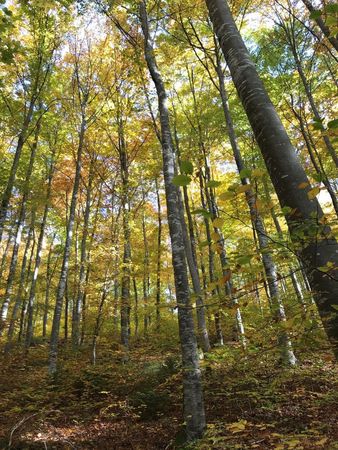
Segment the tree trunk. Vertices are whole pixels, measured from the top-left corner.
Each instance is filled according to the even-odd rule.
[[[297,156],[283,125],[274,108],[239,33],[229,8],[225,0],[206,0],[212,22],[238,93],[247,114],[281,205],[289,208],[286,217],[292,239],[299,248],[299,253],[307,273],[315,298],[316,303],[326,332],[330,340],[337,358],[338,356],[338,318],[335,307],[338,296],[337,269],[333,269],[328,273],[319,269],[335,261],[338,253],[338,246],[329,227],[320,223],[323,216],[322,210],[317,200],[308,198],[310,188],[306,174]],[[318,236],[318,223],[321,231]],[[301,189],[304,185],[309,187]]]
[[[57,369],[58,346],[60,326],[63,302],[66,288],[68,274],[70,254],[72,242],[72,238],[76,211],[77,201],[80,183],[82,163],[82,155],[83,151],[86,126],[86,121],[83,115],[79,133],[79,140],[77,152],[75,175],[72,195],[70,208],[66,232],[66,237],[61,270],[59,282],[57,290],[53,321],[50,344],[49,363],[49,373],[54,374]]]
[[[329,28],[321,17],[317,17],[314,19],[317,24],[325,36],[329,41],[338,53],[338,40],[331,32]],[[302,0],[304,4],[310,13],[311,13],[317,10],[316,9],[312,4],[310,0]]]
[[[26,268],[28,260],[28,254],[34,233],[35,219],[35,212],[32,216],[32,218],[28,234],[27,236],[25,248],[21,266],[21,270],[20,274],[19,285],[16,297],[16,300],[13,309],[10,323],[7,336],[7,342],[5,347],[5,351],[7,354],[10,350],[12,345],[12,341],[16,325],[18,313],[23,302],[22,303],[24,293],[26,274]],[[31,257],[34,255],[31,253]]]
[[[175,160],[167,104],[167,96],[162,78],[157,66],[153,48],[150,42],[147,14],[145,4],[140,2],[140,18],[145,41],[144,46],[145,59],[152,79],[156,87],[161,128],[161,138],[163,161],[163,168],[167,207],[167,212],[172,251],[172,261],[173,265],[178,309],[179,330],[183,364],[184,413],[186,428],[187,440],[194,440],[202,436],[206,427],[201,378],[196,337],[194,331],[194,325],[190,302],[189,288],[182,229],[179,208],[178,188],[172,182],[175,172]]]
[[[36,288],[41,261],[43,240],[45,235],[45,231],[50,204],[50,200],[52,184],[53,177],[55,165],[54,162],[54,151],[52,155],[52,160],[49,171],[48,180],[48,185],[47,189],[46,202],[42,220],[40,228],[40,233],[38,238],[35,261],[35,265],[33,273],[28,301],[28,318],[26,339],[25,344],[27,348],[30,346],[33,336],[33,312],[35,300],[36,292]]]
[[[81,243],[80,269],[79,274],[78,290],[74,306],[74,312],[72,320],[72,344],[74,349],[77,348],[80,343],[80,324],[84,293],[86,277],[87,255],[87,244],[88,230],[90,218],[92,188],[94,173],[94,164],[95,160],[92,156],[91,158],[89,170],[85,209],[83,223],[83,227]]]
[[[157,245],[157,257],[156,280],[156,328],[158,332],[160,329],[161,315],[160,311],[161,295],[161,255],[162,233],[162,226],[161,205],[157,177],[155,180],[156,193],[157,203],[158,224]]]
[[[277,273],[276,267],[271,253],[268,249],[269,240],[265,230],[263,220],[257,208],[257,199],[252,189],[248,189],[245,193],[246,200],[250,213],[251,220],[258,239],[258,245],[268,283],[270,301],[273,315],[277,322],[286,322],[284,306],[279,291]],[[227,130],[238,172],[240,176],[241,182],[244,185],[250,186],[250,180],[246,177],[242,175],[245,167],[239,146],[230,111],[228,101],[228,97],[224,82],[224,76],[221,67],[218,55],[217,55],[217,72],[219,81],[219,85],[224,115],[226,120]],[[295,365],[297,361],[293,352],[291,342],[289,336],[282,326],[277,336],[281,352],[281,359],[283,363],[291,366]]]
[[[17,224],[15,242],[13,248],[6,288],[4,299],[1,310],[0,325],[0,333],[2,333],[7,318],[9,306],[11,300],[12,288],[14,281],[18,258],[18,254],[26,215],[27,202],[29,197],[30,191],[29,186],[37,149],[41,122],[39,121],[36,128],[34,141],[31,147],[31,152],[25,178],[24,189],[22,197],[20,210]]]

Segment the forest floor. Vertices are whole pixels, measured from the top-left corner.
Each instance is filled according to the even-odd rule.
[[[155,345],[141,343],[131,351],[129,363],[124,364],[118,348],[101,347],[97,366],[90,365],[89,355],[84,351],[74,356],[69,350],[63,350],[61,369],[53,381],[48,377],[46,368],[47,348],[43,343],[31,348],[28,355],[18,351],[8,356],[0,356],[0,449],[43,449],[152,450],[188,448],[193,449],[266,449],[285,450],[338,449],[338,374],[331,355],[324,352],[313,354],[295,369],[284,370],[262,354],[244,357],[239,349],[230,348],[216,349],[203,363],[205,398],[208,429],[203,440],[188,447],[182,446],[182,413],[181,374],[178,358],[169,350],[157,351]]]

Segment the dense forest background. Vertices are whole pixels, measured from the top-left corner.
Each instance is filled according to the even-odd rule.
[[[161,0],[137,1],[1,0],[0,5],[0,347],[0,448],[111,449],[338,449],[337,419],[338,291],[337,256],[337,115],[338,4],[325,0],[291,0],[201,1]]]

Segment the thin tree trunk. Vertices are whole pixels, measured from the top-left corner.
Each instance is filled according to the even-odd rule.
[[[162,223],[161,208],[161,204],[158,185],[158,181],[156,177],[155,181],[157,204],[158,226],[157,243],[157,257],[156,280],[156,327],[158,332],[160,330],[161,318],[160,308],[161,298],[161,255],[162,233]]]
[[[83,114],[79,135],[79,140],[76,161],[76,165],[74,182],[70,208],[67,226],[65,244],[62,265],[59,282],[57,290],[53,321],[50,344],[49,363],[49,373],[54,374],[57,369],[58,346],[63,300],[65,293],[67,281],[69,265],[70,254],[72,242],[72,237],[75,219],[77,201],[80,183],[82,160],[82,155],[83,151],[86,126],[86,121]]]
[[[317,24],[321,30],[322,32],[329,41],[338,53],[338,39],[332,34],[330,29],[325,23],[322,17],[317,17],[314,19]],[[310,0],[302,0],[302,1],[310,13],[311,13],[317,10],[317,8],[315,8]]]
[[[88,179],[88,183],[86,195],[86,202],[83,223],[83,227],[81,243],[80,269],[79,276],[78,290],[74,306],[74,311],[72,323],[72,342],[73,348],[77,348],[80,343],[80,323],[83,301],[85,287],[87,258],[87,244],[88,230],[90,218],[92,187],[94,175],[94,165],[95,159],[91,156]]]
[[[26,215],[27,202],[29,197],[30,191],[29,186],[37,149],[41,122],[39,121],[36,129],[34,141],[31,147],[31,152],[25,178],[24,189],[21,202],[21,206],[18,219],[16,231],[15,242],[13,248],[6,288],[4,299],[1,310],[0,325],[0,333],[2,333],[7,318],[10,302],[11,300],[12,288],[14,281],[18,258],[18,254]]]
[[[27,348],[30,346],[33,336],[33,310],[35,301],[37,280],[41,262],[43,239],[44,241],[45,231],[50,204],[50,200],[52,184],[53,177],[55,165],[54,164],[54,151],[52,155],[52,160],[49,171],[47,193],[46,198],[46,202],[45,206],[39,234],[36,252],[35,263],[29,296],[28,301],[28,319],[26,339],[25,344]]]
[[[53,247],[56,235],[56,233],[54,233],[49,249],[47,261],[46,272],[46,282],[45,301],[44,305],[43,322],[43,330],[42,334],[43,338],[45,338],[47,334],[47,326],[49,309],[50,293],[51,284],[52,280],[53,272],[51,268],[51,264],[53,252]]]
[[[338,245],[328,226],[319,224],[324,214],[317,200],[308,198],[310,188],[307,177],[281,121],[274,108],[239,33],[229,8],[225,0],[206,0],[212,22],[228,65],[235,85],[252,127],[280,202],[281,206],[291,208],[286,214],[288,224],[291,236],[295,243],[300,246],[299,254],[306,270],[315,298],[316,303],[326,332],[334,350],[336,357],[338,357],[338,316],[335,309],[338,296],[337,269],[333,269],[328,273],[319,269],[336,260],[338,252]],[[311,228],[316,227],[320,227],[315,240],[311,235]],[[300,240],[297,231],[301,228],[308,238]],[[309,187],[301,189],[304,184]]]
[[[29,230],[26,241],[26,243],[23,257],[21,267],[18,291],[17,290],[16,300],[13,309],[10,323],[7,336],[7,342],[5,348],[5,352],[7,353],[11,350],[12,342],[17,320],[17,316],[19,311],[22,304],[23,297],[25,284],[26,274],[26,268],[28,260],[28,253],[30,249],[31,244],[34,232],[35,220],[35,213],[33,213]],[[34,255],[31,251],[31,257]]]
[[[162,78],[156,63],[153,48],[150,42],[147,13],[145,4],[140,2],[140,14],[142,30],[144,35],[144,50],[146,62],[157,92],[161,129],[161,139],[163,159],[163,171],[164,175],[169,229],[172,249],[172,260],[174,272],[178,310],[179,328],[183,365],[184,413],[186,428],[187,440],[194,440],[202,436],[205,429],[205,417],[201,378],[196,337],[194,331],[194,325],[190,302],[189,287],[181,222],[179,210],[179,204],[178,189],[172,182],[175,172],[175,160],[169,118],[169,112],[167,108],[167,96]]]

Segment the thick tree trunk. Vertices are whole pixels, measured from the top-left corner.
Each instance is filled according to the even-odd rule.
[[[277,272],[275,264],[270,251],[268,251],[269,240],[265,230],[263,220],[257,208],[257,199],[252,189],[248,189],[245,193],[247,203],[250,213],[251,220],[258,239],[258,245],[269,287],[270,304],[272,307],[272,313],[277,322],[286,322],[284,306],[279,292]],[[227,130],[233,153],[237,168],[239,174],[243,185],[250,185],[250,180],[246,177],[241,175],[245,169],[244,163],[238,143],[228,103],[228,96],[225,88],[224,77],[219,60],[217,55],[217,71],[219,82],[220,92],[225,120],[226,120]],[[282,326],[277,338],[280,346],[282,362],[290,366],[295,365],[297,361],[293,352],[291,342],[289,336]]]
[[[201,437],[205,429],[205,417],[201,378],[196,337],[194,331],[194,324],[190,301],[189,288],[182,229],[179,208],[178,188],[172,182],[175,172],[175,160],[167,104],[167,97],[163,81],[157,66],[149,35],[148,22],[145,4],[141,2],[140,7],[141,24],[145,40],[144,50],[146,62],[157,92],[161,129],[161,138],[163,161],[163,168],[167,207],[167,212],[172,251],[172,255],[178,310],[179,330],[183,364],[184,413],[186,428],[187,440],[193,440]]]
[[[338,246],[328,226],[321,224],[323,213],[317,199],[309,199],[308,194],[310,188],[307,177],[281,121],[274,108],[241,37],[225,0],[206,0],[212,22],[238,93],[247,114],[280,202],[281,206],[290,208],[286,215],[291,237],[299,248],[299,254],[306,270],[324,327],[334,349],[336,356],[338,356],[338,318],[335,307],[338,296],[338,269],[333,269],[328,273],[320,269],[330,263],[337,261]]]

